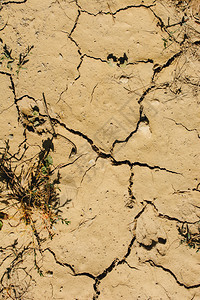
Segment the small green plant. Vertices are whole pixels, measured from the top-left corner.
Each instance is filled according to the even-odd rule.
[[[16,167],[12,163],[11,157],[9,153],[9,148],[8,144],[0,160],[0,179],[7,187],[8,193],[2,193],[1,197],[5,200],[6,205],[0,210],[0,230],[3,225],[3,219],[7,219],[12,220],[12,215],[9,215],[9,208],[15,209],[14,216],[18,215],[19,224],[21,221],[31,228],[33,233],[39,247],[43,238],[39,238],[41,232],[44,238],[44,230],[48,233],[48,237],[52,239],[54,234],[53,229],[53,225],[59,221],[67,225],[70,223],[66,218],[62,218],[59,208],[59,195],[57,191],[60,178],[59,172],[58,171],[56,177],[52,178],[54,171],[52,170],[53,162],[52,156],[50,155],[50,151],[53,147],[50,138],[43,143],[43,148],[39,154],[30,162],[26,170],[22,166],[18,176]]]
[[[24,66],[29,60],[28,58],[27,60],[28,55],[32,52],[30,51],[35,47],[33,46],[28,46],[25,51],[24,53],[20,53],[18,59],[12,55],[12,49],[8,49],[10,48],[5,44],[2,46],[2,50],[0,58],[0,66],[2,66],[2,65],[10,71],[12,71],[18,75],[16,76],[18,76],[21,69],[25,69]]]
[[[12,49],[10,50],[8,50],[8,48],[6,44],[3,47],[3,52],[1,54],[2,56],[0,58],[0,63],[2,64],[3,61],[6,61],[6,64],[7,68],[11,70],[12,72],[13,67],[12,69],[12,64],[15,60],[12,56]]]
[[[33,266],[40,276],[43,277],[44,273],[42,266],[41,259],[43,255],[42,243],[48,239],[52,239],[55,233],[55,225],[59,222],[68,226],[70,222],[67,218],[63,218],[61,209],[64,205],[60,205],[59,194],[60,173],[53,166],[53,159],[51,154],[54,150],[52,139],[48,139],[43,141],[40,153],[29,159],[25,159],[24,162],[16,160],[15,156],[10,153],[9,143],[7,141],[5,147],[0,149],[0,180],[1,184],[0,191],[0,230],[3,235],[4,222],[8,228],[10,224],[12,232],[16,230],[17,237],[12,245],[4,247],[0,247],[0,252],[11,259],[10,264],[1,275],[0,280],[0,295],[9,296],[9,299],[22,299],[21,297],[28,288],[32,278],[26,268],[19,266],[25,259],[26,255],[33,255]],[[23,288],[18,289],[19,285],[15,281],[15,276],[18,272],[22,272],[27,280],[24,281]],[[18,232],[17,230],[18,225],[20,227]]]
[[[169,32],[168,33],[168,37],[166,38],[162,38],[164,45],[164,47],[165,49],[170,46],[173,42],[175,40],[174,35],[177,31],[177,30]]]
[[[26,49],[24,54],[20,53],[19,58],[17,65],[17,69],[16,71],[17,75],[18,75],[20,71],[23,67],[29,60],[28,58],[27,60],[27,57],[30,53],[33,48],[34,48],[33,44],[32,46],[28,46],[27,49]]]
[[[178,230],[180,235],[181,235],[181,244],[186,244],[190,248],[196,249],[196,252],[199,252],[200,250],[200,221],[197,223],[196,224],[197,228],[196,233],[192,233],[190,229],[189,228],[188,224],[184,223],[180,226],[178,226]]]

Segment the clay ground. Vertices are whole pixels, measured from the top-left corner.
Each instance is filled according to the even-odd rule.
[[[13,1],[0,0],[0,143],[1,151],[8,145],[13,164],[19,169],[24,166],[41,150],[44,141],[51,140],[53,144],[51,153],[54,168],[60,172],[59,195],[62,217],[71,221],[69,225],[58,222],[52,228],[54,235],[52,239],[46,237],[38,245],[30,224],[25,225],[19,211],[11,213],[10,207],[0,209],[8,214],[8,218],[2,218],[0,236],[0,299],[19,299],[112,300],[117,299],[132,300],[163,300],[167,299],[178,300],[200,299],[200,255],[197,251],[200,246],[199,238],[200,204],[200,174],[199,170],[200,152],[200,80],[200,24],[199,1],[131,0],[74,0],[35,0]],[[45,222],[41,222],[40,233],[45,232]]]

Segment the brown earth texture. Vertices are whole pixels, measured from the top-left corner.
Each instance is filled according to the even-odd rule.
[[[200,0],[25,0],[18,1],[0,0],[0,299],[43,300],[59,299],[72,300],[186,300],[200,300],[200,183]]]

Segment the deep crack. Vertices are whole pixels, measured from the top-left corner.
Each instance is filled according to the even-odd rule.
[[[174,278],[178,285],[185,287],[186,289],[190,289],[199,288],[200,286],[200,284],[191,285],[187,285],[177,279],[177,276],[169,269],[161,265],[155,263],[153,260],[149,259],[150,260],[146,260],[145,263],[149,263],[151,266],[155,267],[160,268],[164,271],[168,273]]]

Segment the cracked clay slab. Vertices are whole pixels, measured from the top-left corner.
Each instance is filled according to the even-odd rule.
[[[199,1],[133,0],[96,0],[92,1],[80,0],[71,1],[67,0],[25,0],[13,1],[1,0],[0,6],[0,209],[0,298],[22,300],[48,299],[77,300],[200,300],[200,255],[200,181],[199,168],[200,144],[199,48],[200,42]],[[44,202],[44,194],[51,195],[53,190],[56,202]],[[35,187],[34,182],[41,178],[40,184]],[[17,186],[18,198],[12,190]],[[40,185],[44,187],[41,194]]]

